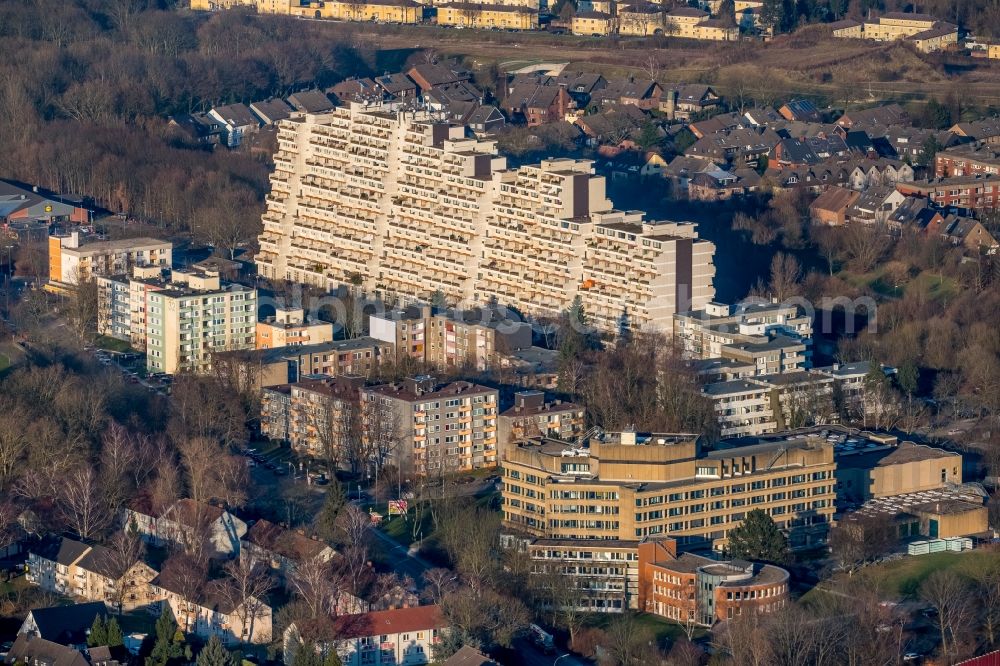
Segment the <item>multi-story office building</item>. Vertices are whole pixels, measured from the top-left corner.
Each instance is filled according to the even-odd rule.
[[[171,272],[169,281],[151,274],[160,268],[136,268],[131,279],[123,276],[98,278],[98,332],[127,340],[138,350],[147,353],[147,370],[171,374],[184,370],[203,371],[210,367],[213,353],[254,348],[256,316],[256,290],[237,284],[222,283],[217,273],[175,270]]]
[[[261,432],[273,440],[286,441],[299,453],[316,457],[326,457],[331,449],[341,451],[340,459],[344,460],[349,438],[361,435],[358,423],[360,391],[364,384],[364,378],[356,376],[340,376],[332,379],[308,378],[295,383],[262,389]]]
[[[81,281],[92,277],[131,273],[133,266],[151,266],[168,269],[172,266],[172,243],[150,238],[137,238],[109,241],[81,242],[80,233],[75,231],[65,235],[54,235],[49,237],[49,289],[58,291],[72,288]]]
[[[421,301],[440,291],[449,302],[465,306],[495,302],[528,314],[560,313],[579,295],[594,325],[616,331],[624,315],[632,327],[671,330],[673,312],[702,308],[712,300],[713,244],[699,239],[692,224],[645,222],[641,213],[616,211],[606,195],[604,178],[595,174],[591,160],[547,159],[538,164],[509,170],[494,141],[466,138],[465,127],[440,122],[427,110],[409,110],[399,103],[353,104],[327,113],[282,121],[258,261],[261,275],[329,288],[352,283],[379,297]]]
[[[577,605],[600,613],[642,608],[658,600],[648,594],[653,579],[640,575],[639,542],[668,538],[689,549],[724,549],[728,531],[739,525],[748,511],[762,508],[789,535],[791,546],[798,548],[824,541],[834,509],[834,446],[819,434],[741,447],[722,444],[710,452],[702,451],[698,435],[648,435],[626,432],[592,437],[586,447],[545,439],[522,442],[509,451],[503,460],[503,520],[505,545],[526,550],[537,572],[556,571],[567,577],[578,591]],[[652,613],[663,610],[653,604]]]
[[[306,318],[302,308],[284,308],[278,307],[274,315],[256,323],[256,349],[263,349],[316,344],[333,341],[333,323]]]
[[[556,399],[547,401],[544,391],[529,390],[516,392],[514,396],[514,405],[499,416],[499,441],[502,451],[509,445],[521,440],[537,437],[548,437],[570,442],[585,433],[585,409],[577,404]]]
[[[798,306],[774,303],[751,303],[734,306],[710,302],[704,309],[678,313],[673,316],[673,333],[684,354],[691,359],[726,359],[751,364],[756,368],[755,374],[763,375],[795,371],[809,367],[812,341],[812,321]]]
[[[494,310],[483,308],[438,311],[428,305],[419,305],[370,315],[369,330],[372,337],[395,345],[397,359],[407,356],[439,368],[468,368],[481,371],[495,366],[500,357],[516,350],[529,348],[533,339],[529,323],[513,321],[502,316]]]
[[[653,435],[624,432],[591,437],[584,447],[547,439],[520,442],[509,450],[504,461],[503,511],[505,527],[540,538],[637,540],[647,536],[667,535],[684,545],[724,547],[728,531],[740,524],[747,511],[763,508],[788,535],[794,548],[821,542],[825,537],[835,495],[833,473],[835,468],[832,445],[818,435],[748,446],[718,446],[710,452],[703,451],[697,435]]]
[[[780,610],[787,604],[789,597],[789,573],[784,569],[771,565],[739,561],[718,560],[691,553],[678,553],[675,540],[667,538],[646,540],[637,545],[640,579],[638,608],[679,622],[710,626],[746,612],[768,613]]]
[[[418,476],[432,476],[496,466],[498,445],[497,430],[498,390],[462,381],[441,385],[433,377],[421,376],[408,379],[398,384],[369,387],[362,390],[362,400],[384,406],[388,410],[382,418],[389,422],[394,421],[398,440],[397,456],[401,468]],[[381,409],[375,408],[368,412],[378,414]]]

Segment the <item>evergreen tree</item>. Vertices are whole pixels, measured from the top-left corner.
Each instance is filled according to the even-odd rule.
[[[733,557],[750,560],[783,563],[788,557],[788,546],[786,537],[777,527],[772,518],[761,509],[754,509],[748,513],[741,524],[729,532],[729,554]]]
[[[331,648],[323,661],[323,666],[343,666],[342,661],[334,648]]]
[[[718,15],[719,20],[723,21],[724,25],[728,27],[736,27],[737,23],[735,11],[735,4],[734,0],[722,0],[719,6]]]
[[[763,0],[763,4],[761,8],[760,22],[763,27],[778,32],[783,22],[783,4],[782,0]]]
[[[110,648],[124,647],[124,637],[120,625],[115,617],[111,617],[107,622],[105,628],[105,644]]]
[[[103,646],[107,644],[107,631],[103,615],[98,614],[94,619],[87,638],[87,645],[90,647]]]
[[[176,660],[184,655],[183,642],[183,634],[180,630],[168,605],[164,603],[163,611],[157,621],[155,630],[156,638],[154,646],[150,655],[146,660],[145,666],[167,666],[171,660]]]
[[[347,499],[344,489],[334,473],[326,490],[325,502],[316,517],[315,526],[317,534],[324,540],[333,541],[337,534],[337,519],[347,503]]]
[[[199,653],[196,660],[196,666],[236,666],[236,660],[231,653],[226,650],[221,641],[217,636],[213,635],[209,640],[205,646]]]
[[[291,666],[323,666],[323,662],[316,650],[316,646],[311,642],[307,641],[301,643],[295,655]]]

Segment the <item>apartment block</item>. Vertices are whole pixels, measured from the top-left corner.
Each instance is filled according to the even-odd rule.
[[[773,303],[748,303],[735,306],[710,302],[703,309],[678,313],[673,316],[673,333],[684,354],[691,359],[724,359],[753,364],[759,374],[773,374],[798,370],[809,367],[812,341],[812,321],[798,306]]]
[[[503,462],[503,517],[505,527],[540,538],[638,540],[648,536],[669,536],[682,545],[710,546],[718,550],[725,545],[728,531],[740,524],[747,511],[756,508],[764,509],[788,535],[793,546],[800,547],[824,540],[835,497],[833,474],[835,467],[832,446],[819,436],[751,446],[718,445],[711,451],[703,451],[700,436],[681,434],[643,434],[624,432],[596,434],[581,446],[544,438],[519,443],[509,450]]]
[[[309,115],[280,122],[277,151],[257,266],[265,277],[311,284],[326,289],[352,283],[381,299],[420,303],[440,291],[449,303],[465,307],[494,302],[528,315],[551,314],[565,310],[579,294],[595,326],[616,331],[624,315],[632,327],[670,329],[673,312],[702,308],[713,299],[713,244],[699,240],[693,224],[645,222],[641,213],[617,211],[605,194],[605,182],[589,160],[552,159],[510,170],[493,140],[466,138],[466,128],[439,121],[427,110],[410,110],[399,103],[354,104],[320,115]]]
[[[258,387],[271,387],[293,383],[310,376],[358,375],[370,378],[386,358],[392,358],[394,352],[391,344],[369,337],[347,339],[315,344],[308,344],[233,352],[216,352],[215,357],[240,364],[248,364],[255,376],[250,379]]]
[[[356,376],[341,376],[333,378],[306,378],[296,383],[262,389],[261,422],[261,432],[272,440],[288,442],[298,453],[321,458],[326,457],[328,449],[346,450],[350,437],[359,435],[355,421],[359,417],[360,391],[364,385],[364,378]]]
[[[897,190],[904,195],[916,196],[928,199],[941,208],[948,208],[952,207],[979,210],[993,211],[1000,208],[1000,175],[989,176],[982,173],[976,175],[944,177],[931,180],[897,184]],[[951,167],[958,170],[968,167]]]
[[[217,273],[203,271],[173,270],[168,280],[163,278],[158,267],[137,267],[131,276],[98,277],[98,332],[129,341],[134,348],[146,353],[148,371],[172,374],[186,370],[203,371],[210,368],[212,353],[254,348],[256,317],[256,290],[238,284],[222,283]]]
[[[513,351],[529,348],[533,339],[529,323],[514,321],[489,308],[475,308],[467,310],[437,310],[428,305],[417,305],[369,316],[369,329],[371,337],[394,345],[398,359],[408,357],[441,368],[466,368],[482,371],[495,366],[501,357]]]
[[[721,427],[721,436],[725,438],[752,436],[801,427],[818,423],[826,423],[836,419],[834,396],[834,378],[817,373],[797,371],[781,374],[757,376],[708,384],[701,392],[713,402],[716,415]]]
[[[978,141],[970,143],[963,144],[940,151],[935,155],[934,174],[937,178],[964,177],[981,175],[992,176],[1000,175],[1000,147],[985,141]]]
[[[417,376],[396,384],[369,387],[362,390],[362,401],[375,403],[390,410],[400,439],[396,456],[402,469],[420,476],[440,475],[496,466],[498,462],[497,416],[499,399],[497,390],[463,381],[442,385],[430,376]]]
[[[541,437],[547,437],[567,441],[575,440],[585,432],[585,411],[582,406],[558,399],[547,400],[544,391],[518,391],[514,395],[514,406],[500,414],[498,419],[500,451],[520,440]]]
[[[933,16],[924,14],[897,12],[888,12],[879,17],[860,22],[848,19],[831,24],[834,36],[848,38],[861,38],[882,41],[905,40],[911,42],[920,51],[926,53],[945,49],[958,43],[958,26],[937,19]]]
[[[103,546],[86,544],[69,538],[50,537],[33,546],[28,555],[26,579],[47,592],[75,597],[89,601],[100,601],[116,611],[120,601],[122,610],[129,610],[146,606],[158,599],[148,585],[158,573],[138,558],[129,564]]]
[[[109,241],[82,242],[79,232],[75,231],[65,235],[51,235],[48,240],[49,262],[49,290],[61,290],[70,289],[82,281],[95,277],[129,273],[134,266],[154,266],[170,269],[172,259],[172,246],[171,242],[148,238],[138,238]]]
[[[333,323],[306,318],[302,308],[284,308],[278,307],[274,315],[256,323],[256,349],[264,349],[317,344],[333,341]]]
[[[437,24],[444,26],[456,26],[472,28],[492,28],[510,30],[534,30],[539,28],[537,8],[507,4],[491,4],[467,2],[450,2],[437,5]]]

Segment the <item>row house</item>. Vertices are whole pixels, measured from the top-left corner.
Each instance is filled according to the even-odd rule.
[[[49,538],[30,550],[27,565],[27,579],[42,589],[50,592],[103,603],[117,611],[129,610],[146,607],[158,600],[148,584],[158,573],[142,560],[125,561],[122,556],[102,546],[87,544],[67,538]]]
[[[879,226],[889,224],[896,209],[906,200],[906,196],[890,185],[884,186],[873,186],[864,191],[859,199],[848,208],[846,215],[850,221]]]
[[[562,122],[569,111],[575,108],[575,104],[564,87],[559,85],[543,85],[526,83],[514,86],[509,92],[504,102],[504,110],[510,118],[521,118],[530,127],[555,122]]]
[[[982,211],[992,211],[1000,208],[1000,175],[977,175],[971,176],[939,177],[929,181],[902,183],[896,185],[897,190],[904,195],[927,198],[937,207],[946,209],[952,208]]]
[[[722,201],[742,197],[757,191],[761,181],[761,176],[752,168],[738,168],[727,170],[718,167],[713,169],[704,170],[695,174],[688,179],[688,199],[692,201]]]
[[[684,152],[689,156],[696,156],[723,161],[727,163],[740,163],[747,166],[753,166],[761,156],[769,155],[781,139],[776,133],[769,129],[759,130],[755,128],[733,130],[727,133],[720,133],[710,134],[697,141]]]

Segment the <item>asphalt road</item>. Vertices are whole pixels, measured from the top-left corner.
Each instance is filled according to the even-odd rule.
[[[395,572],[402,576],[408,576],[412,578],[418,588],[423,588],[423,573],[434,566],[416,555],[412,554],[403,546],[377,528],[372,530],[372,534],[384,545],[391,556],[390,564]]]
[[[527,638],[522,637],[514,640],[512,657],[505,657],[504,663],[513,666],[552,666],[557,663],[557,666],[592,666],[592,662],[568,653],[563,649],[558,649],[550,654],[544,654],[533,645]]]

